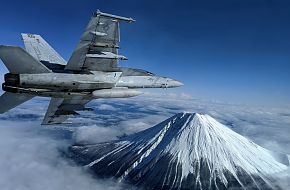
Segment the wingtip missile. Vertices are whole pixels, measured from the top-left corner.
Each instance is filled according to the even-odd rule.
[[[129,23],[137,21],[135,20],[134,19],[130,17],[131,18],[119,16],[111,14],[101,12],[99,9],[94,13],[93,12],[93,16],[102,16],[109,17],[115,19],[129,22]]]

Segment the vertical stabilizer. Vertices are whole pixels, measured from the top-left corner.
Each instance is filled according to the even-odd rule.
[[[46,42],[40,35],[34,34],[26,34],[22,33],[22,39],[23,39],[26,50],[26,51],[39,61],[43,61],[51,63],[55,63],[59,64],[66,65],[66,61]]]

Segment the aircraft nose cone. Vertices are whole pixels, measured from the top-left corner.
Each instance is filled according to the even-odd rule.
[[[178,81],[174,81],[176,87],[179,87],[185,85],[183,83]]]
[[[175,87],[179,87],[185,85],[179,81],[171,79],[173,80],[170,81],[170,85],[168,86]]]

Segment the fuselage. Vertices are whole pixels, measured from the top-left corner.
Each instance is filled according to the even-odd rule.
[[[110,72],[95,71],[83,74],[67,73],[50,73],[28,74],[11,74],[9,73],[5,75],[5,82],[2,86],[3,90],[10,92],[23,93],[40,96],[57,97],[65,97],[75,95],[89,96],[91,98],[107,98],[130,97],[142,94],[135,90],[137,89],[146,88],[168,88],[181,86],[182,83],[166,77],[157,76],[149,72],[141,70],[136,70],[132,73],[132,68],[130,71]]]

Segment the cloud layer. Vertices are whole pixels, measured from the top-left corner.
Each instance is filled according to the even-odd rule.
[[[61,125],[44,127],[40,125],[47,108],[48,103],[48,99],[44,98],[36,98],[5,114],[0,116],[0,187],[4,187],[9,190],[22,190],[26,189],[33,190],[43,189],[47,190],[64,189],[122,189],[121,185],[111,180],[96,179],[91,176],[85,171],[64,158],[61,153],[66,150],[69,145],[77,143],[93,143],[114,140],[120,136],[134,133],[152,126],[177,113],[185,111],[193,112],[206,113],[212,116],[228,126],[237,132],[249,138],[264,147],[278,152],[290,154],[290,109],[274,108],[255,108],[247,106],[197,100],[189,99],[189,97],[179,100],[174,98],[151,96],[142,96],[137,98],[108,100],[99,100],[91,102],[88,106],[94,108],[94,112],[83,112],[78,116],[70,119],[72,125]],[[288,186],[287,182],[290,177],[286,175],[281,182],[283,185]]]

